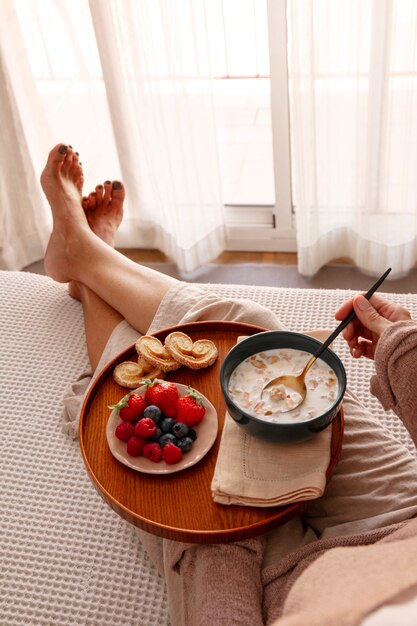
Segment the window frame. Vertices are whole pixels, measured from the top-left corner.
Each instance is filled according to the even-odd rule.
[[[275,197],[275,205],[225,205],[227,246],[227,250],[270,251],[296,252],[296,237],[293,208],[291,180],[291,161],[288,72],[287,35],[286,0],[267,0],[269,47],[271,116]]]

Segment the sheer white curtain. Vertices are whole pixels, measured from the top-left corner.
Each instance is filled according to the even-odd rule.
[[[206,33],[205,0],[48,0],[2,0],[0,99],[3,127],[7,125],[10,137],[1,146],[1,214],[9,229],[3,229],[0,269],[17,269],[41,257],[48,229],[48,216],[37,179],[48,147],[61,140],[70,143],[80,152],[87,180],[86,193],[107,178],[123,178],[127,189],[128,199],[126,216],[116,242],[123,247],[157,247],[173,259],[184,273],[214,259],[225,247],[225,227],[221,197],[214,114]],[[18,253],[22,231],[20,206],[25,207],[37,227],[29,226],[30,254]],[[31,160],[25,158],[29,141],[33,146]],[[5,21],[5,7],[14,19]],[[7,159],[13,160],[13,166],[2,168]],[[14,171],[14,187],[7,173]],[[14,254],[3,254],[7,244]],[[42,118],[42,124],[34,123],[34,118]],[[22,67],[16,56],[24,58]]]
[[[149,241],[176,261],[180,269],[186,272],[214,259],[225,247],[225,229],[220,187],[215,122],[206,29],[205,0],[122,0],[89,0],[123,177],[130,192],[134,192],[134,208],[131,212],[131,223],[121,234],[119,241],[128,246]]]
[[[12,0],[2,0],[0,26],[0,126],[1,130],[0,157],[0,269],[18,269],[42,257],[47,240],[48,221],[38,182],[39,175],[34,166],[42,140],[47,134],[45,120],[33,80],[26,50],[20,31]]]
[[[417,260],[417,37],[417,3],[413,0],[288,0],[289,60],[293,185],[300,273],[311,276],[324,264],[337,257],[350,257],[363,270],[376,274],[391,266],[394,274],[400,274],[414,266]]]
[[[81,154],[86,176],[86,193],[108,178],[123,178],[128,195],[125,219],[117,240],[118,246],[159,247],[186,273],[215,258],[225,248],[225,228],[220,186],[205,9],[209,0],[0,0],[0,119],[2,131],[0,146],[0,269],[17,269],[42,257],[50,225],[49,213],[38,180],[48,148],[61,140],[74,145]],[[348,256],[362,269],[375,274],[392,265],[394,275],[409,270],[417,261],[417,177],[415,173],[417,158],[417,2],[413,0],[287,0],[288,13],[292,175],[300,271],[309,276],[335,257]]]

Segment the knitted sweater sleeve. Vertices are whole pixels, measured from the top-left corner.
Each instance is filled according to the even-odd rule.
[[[378,343],[375,355],[375,363],[376,375],[371,378],[371,393],[378,398],[385,410],[393,410],[400,418],[409,432],[416,446],[417,444],[417,321],[401,321],[390,325],[382,334]]]

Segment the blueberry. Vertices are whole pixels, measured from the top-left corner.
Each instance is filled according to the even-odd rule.
[[[170,432],[173,426],[176,422],[176,420],[172,418],[165,418],[161,421],[160,426],[161,430],[162,428],[163,433],[167,433]]]
[[[158,426],[161,420],[162,416],[162,414],[160,408],[155,405],[149,405],[144,409],[143,416],[145,418],[149,418],[153,420]]]
[[[154,435],[150,438],[152,442],[153,441],[158,441],[159,439],[163,434],[162,429],[158,427]]]
[[[192,428],[190,428],[187,434],[188,437],[192,439],[192,441],[195,441],[197,438],[197,432]]]
[[[180,422],[176,422],[172,427],[172,428],[171,432],[178,438],[184,437],[188,434],[189,430],[189,427],[184,423]]]
[[[165,433],[159,438],[158,442],[161,447],[162,448],[169,443],[173,443],[177,446],[177,439],[173,434],[169,433]]]
[[[176,445],[181,449],[184,453],[190,451],[192,447],[194,442],[193,441],[190,437],[186,436],[179,439],[178,440]]]

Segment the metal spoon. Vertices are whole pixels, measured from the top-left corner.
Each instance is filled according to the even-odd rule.
[[[299,406],[305,399],[307,391],[305,383],[305,377],[308,371],[314,362],[328,347],[341,332],[356,316],[353,308],[350,313],[336,328],[320,346],[307,363],[302,371],[298,376],[290,375],[282,375],[269,381],[263,388],[261,393],[261,397],[267,389],[278,385],[282,385],[289,388],[294,391],[299,395],[299,401],[289,407],[283,404],[283,408],[277,408],[277,412],[287,412]],[[367,292],[364,297],[369,300],[391,271],[389,267],[386,271]]]

